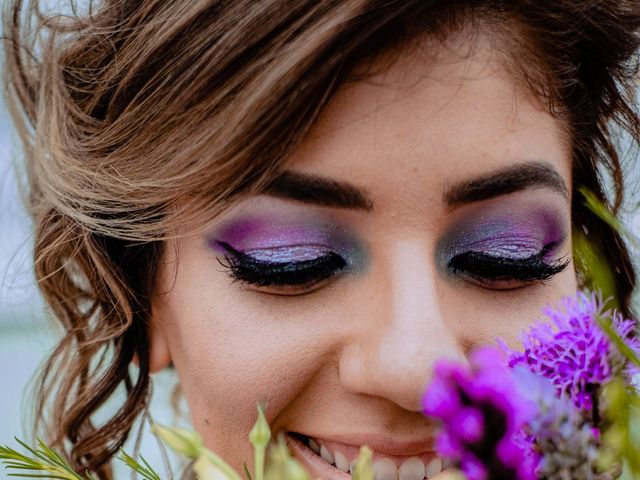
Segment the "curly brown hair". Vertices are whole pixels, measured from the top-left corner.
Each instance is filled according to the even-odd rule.
[[[549,112],[563,121],[572,143],[574,188],[585,186],[616,213],[624,200],[623,171],[615,141],[622,130],[636,143],[640,141],[640,120],[635,110],[635,79],[638,69],[640,6],[639,0],[212,0],[197,2],[158,0],[107,0],[81,9],[71,0],[67,14],[42,11],[38,1],[7,1],[4,44],[8,103],[24,142],[29,208],[35,223],[34,266],[41,293],[66,333],[42,369],[37,395],[35,426],[49,444],[60,449],[78,472],[89,469],[102,479],[113,478],[109,461],[122,445],[149,398],[148,324],[156,270],[168,233],[209,221],[240,197],[261,192],[281,170],[286,159],[342,84],[367,78],[367,61],[424,37],[445,38],[455,31],[489,29],[512,70]],[[607,263],[614,266],[617,300],[627,314],[636,277],[621,235],[586,209],[580,195],[573,195],[573,227],[586,232]],[[128,393],[116,413],[101,424],[95,425],[92,416],[122,385]],[[604,182],[611,179],[612,195],[605,195]],[[589,282],[589,272],[582,272],[583,282]],[[135,355],[140,367],[131,369]]]

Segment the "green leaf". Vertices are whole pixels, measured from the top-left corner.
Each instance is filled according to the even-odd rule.
[[[623,464],[626,478],[633,479],[640,479],[640,443],[638,439],[640,424],[640,397],[634,387],[629,387],[623,379],[617,378],[605,386],[604,392],[605,406],[605,414],[611,425],[603,432],[603,443],[600,454],[599,463],[602,469],[606,471],[616,464]]]
[[[621,354],[633,364],[640,368],[640,359],[635,352],[619,335],[613,326],[610,319],[598,317],[597,322],[600,327],[606,334]]]
[[[142,455],[140,457],[144,465],[142,465],[132,457],[122,450],[121,450],[118,459],[124,462],[125,464],[138,473],[146,480],[161,480],[160,476],[153,469]]]
[[[246,480],[252,480],[252,477],[248,469],[246,462],[243,462],[243,470],[246,476]]]
[[[7,446],[0,446],[0,459],[7,469],[12,470],[38,472],[47,472],[45,473],[8,473],[8,476],[14,477],[31,478],[41,478],[71,480],[85,480],[94,478],[89,474],[84,477],[80,475],[56,452],[52,449],[46,446],[42,440],[38,439],[38,447],[34,449],[16,437],[14,438],[21,446],[27,450],[30,456],[19,452]]]
[[[578,190],[583,196],[585,200],[585,205],[602,220],[608,224],[617,231],[622,234],[626,231],[620,221],[596,195],[584,186],[579,186]]]
[[[603,255],[599,248],[590,241],[582,231],[577,230],[573,232],[573,255],[574,261],[578,270],[585,273],[586,289],[600,292],[603,298],[611,302],[611,307],[616,309],[620,307],[617,300],[617,291],[614,272],[610,266],[601,260]]]

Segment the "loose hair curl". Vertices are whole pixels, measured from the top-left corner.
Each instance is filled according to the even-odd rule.
[[[585,186],[616,213],[624,200],[623,173],[615,133],[623,130],[635,145],[640,139],[640,120],[636,112],[635,83],[638,67],[640,4],[638,0],[212,0],[191,2],[160,0],[107,0],[80,11],[72,0],[68,14],[44,12],[37,1],[10,0],[6,7],[4,44],[8,102],[24,143],[29,208],[35,223],[34,261],[39,288],[66,333],[43,367],[37,398],[35,427],[43,427],[45,440],[60,450],[78,471],[90,470],[103,479],[113,478],[109,461],[125,441],[149,397],[149,312],[158,262],[169,233],[183,231],[185,225],[203,225],[239,198],[262,191],[282,168],[285,161],[342,83],[367,77],[358,66],[383,53],[426,35],[443,38],[458,30],[488,28],[504,48],[514,72],[544,106],[566,126],[573,150],[573,186]],[[590,240],[602,253],[603,261],[615,266],[617,298],[626,313],[636,280],[627,249],[619,234],[586,209],[579,194],[573,196],[573,226],[589,233]],[[125,401],[108,421],[95,426],[91,417],[120,386],[126,389]],[[612,179],[612,196],[604,195],[604,178]],[[134,354],[140,361],[136,372],[130,367]]]

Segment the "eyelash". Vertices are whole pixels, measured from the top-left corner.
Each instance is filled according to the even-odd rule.
[[[515,259],[503,257],[498,257],[479,252],[470,251],[455,256],[449,261],[448,266],[454,274],[462,274],[489,288],[503,282],[507,282],[506,288],[515,288],[536,281],[545,281],[563,271],[570,263],[569,259],[560,259],[552,263],[544,262],[544,257],[557,245],[554,241],[544,246],[542,250],[536,254],[520,259]]]
[[[312,259],[295,262],[269,262],[256,259],[242,252],[238,251],[225,242],[217,243],[230,253],[222,260],[218,259],[219,263],[230,271],[230,275],[237,281],[241,281],[259,287],[293,287],[301,289],[310,287],[330,278],[348,265],[344,258],[334,252],[330,252]]]
[[[338,254],[331,252],[313,259],[296,262],[269,262],[257,259],[235,249],[226,242],[216,242],[230,254],[217,261],[228,270],[233,279],[258,287],[288,287],[301,290],[307,289],[330,278],[346,267],[346,261]],[[564,270],[570,263],[569,259],[546,263],[543,257],[557,245],[553,242],[548,244],[538,253],[522,259],[516,259],[492,256],[484,253],[471,251],[456,255],[448,263],[448,268],[455,274],[461,274],[488,288],[495,287],[516,288],[537,281],[547,280]],[[507,282],[506,287],[501,282]]]

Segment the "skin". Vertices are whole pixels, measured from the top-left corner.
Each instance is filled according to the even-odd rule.
[[[359,445],[362,440],[377,439],[390,445],[430,444],[434,425],[420,413],[420,401],[435,361],[443,357],[464,360],[472,348],[501,338],[515,346],[518,333],[540,314],[541,307],[577,290],[573,263],[549,280],[522,284],[488,285],[446,271],[443,260],[464,236],[489,249],[494,245],[481,234],[495,227],[497,216],[507,216],[516,233],[510,237],[501,226],[502,247],[509,248],[509,241],[537,244],[532,240],[563,232],[553,257],[570,259],[570,198],[548,187],[535,187],[455,207],[446,206],[442,198],[448,187],[519,163],[542,161],[560,175],[571,193],[570,150],[561,125],[535,101],[501,61],[487,36],[475,37],[473,55],[469,55],[472,40],[463,32],[442,44],[426,39],[421,48],[407,47],[370,80],[344,85],[303,143],[293,154],[286,168],[349,183],[368,192],[374,204],[370,211],[318,206],[265,195],[244,199],[207,227],[205,233],[182,238],[167,248],[153,305],[151,366],[157,372],[173,361],[188,403],[193,424],[207,445],[239,469],[253,457],[246,437],[255,419],[256,401],[268,400],[267,417],[274,431],[294,431],[322,439],[334,439]],[[336,227],[344,235],[338,240],[320,234],[310,242],[330,248],[351,248],[357,258],[352,269],[306,294],[249,286],[233,281],[219,262],[223,255],[210,241],[228,233],[227,226],[250,217],[267,224],[260,234],[247,234],[245,249],[269,247],[269,241],[286,244],[286,229],[314,231]],[[437,51],[435,57],[426,58],[426,51]]]

